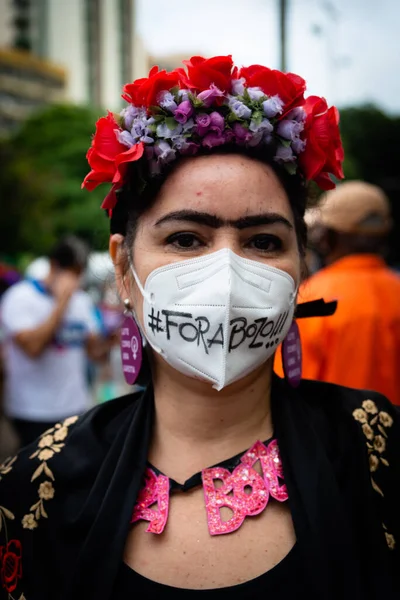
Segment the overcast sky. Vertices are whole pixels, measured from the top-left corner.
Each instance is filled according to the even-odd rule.
[[[308,93],[326,96],[329,103],[340,106],[374,102],[390,112],[400,114],[400,0],[288,0],[288,69],[304,77],[308,84]],[[214,55],[231,53],[238,64],[260,63],[275,68],[279,68],[278,21],[278,0],[137,0],[137,22],[138,30],[149,52],[156,56],[173,53]]]

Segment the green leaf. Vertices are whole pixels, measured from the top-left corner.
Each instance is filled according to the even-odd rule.
[[[244,123],[244,121],[238,117],[235,113],[231,112],[228,114],[227,121],[229,123],[239,122]]]
[[[178,126],[178,122],[173,118],[175,117],[166,117],[165,119],[165,123],[170,130],[174,130]]]
[[[192,104],[195,109],[199,109],[204,107],[204,102],[196,96],[189,94],[189,99],[191,100]]]
[[[258,127],[261,124],[263,116],[261,112],[262,111],[254,111],[252,115],[252,119]]]
[[[170,93],[174,96],[175,100],[176,100],[180,99],[178,98],[179,86],[176,86],[170,89]]]
[[[288,163],[284,163],[284,167],[287,172],[291,175],[295,175],[297,171],[297,166],[296,164],[291,162],[286,162]]]
[[[166,116],[167,114],[165,110],[161,107],[157,105],[153,106],[151,106],[150,109],[149,109],[153,116],[160,116],[158,115]]]
[[[245,88],[242,98],[244,99],[242,100],[246,105],[251,104],[251,102],[252,102],[249,94],[247,88]]]
[[[280,137],[281,136],[277,136],[280,141],[281,145],[287,148],[291,146],[291,141]]]

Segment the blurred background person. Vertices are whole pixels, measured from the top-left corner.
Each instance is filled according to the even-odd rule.
[[[92,301],[87,293],[79,289],[82,275],[87,264],[88,248],[84,242],[72,235],[61,240],[49,254],[50,268],[43,280],[28,278],[12,286],[3,296],[1,304],[1,316],[4,339],[4,359],[5,371],[4,410],[14,426],[22,445],[28,444],[55,422],[72,414],[83,413],[92,404],[85,371],[86,353],[93,359],[101,359],[108,352],[108,342],[98,336],[99,329]]]
[[[400,405],[400,276],[386,266],[384,259],[387,240],[392,224],[389,201],[381,189],[376,186],[359,181],[352,181],[342,184],[335,190],[327,193],[317,208],[311,209],[308,219],[313,264],[318,262],[324,266],[303,284],[299,297],[300,302],[317,299],[323,297],[326,301],[338,300],[337,312],[331,317],[303,319],[299,320],[303,353],[303,377],[335,383],[351,387],[376,390],[384,394],[394,403]]]
[[[1,317],[0,320],[0,463],[8,456],[16,452],[18,448],[18,442],[17,437],[4,413],[3,407],[4,387],[4,367],[3,350],[4,334],[1,325]],[[0,299],[7,289],[19,281],[21,277],[19,272],[13,267],[4,262],[0,262]]]

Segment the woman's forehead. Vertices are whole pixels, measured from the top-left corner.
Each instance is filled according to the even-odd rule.
[[[283,214],[287,217],[292,216],[287,195],[279,179],[271,167],[253,159],[238,155],[217,155],[198,157],[182,162],[166,181],[153,208],[155,213],[159,214],[167,211],[192,210],[211,214],[223,219],[239,219],[249,214],[254,215],[270,212]]]

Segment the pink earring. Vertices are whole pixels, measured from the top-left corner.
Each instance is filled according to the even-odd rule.
[[[124,316],[121,329],[121,354],[124,376],[126,381],[129,385],[133,385],[136,381],[139,374],[142,362],[142,338],[136,322],[133,316],[129,299],[125,299],[124,302],[125,307]]]
[[[302,375],[302,354],[300,334],[297,323],[293,320],[288,333],[282,344],[282,360],[285,377],[289,384],[293,387],[297,387],[300,383]]]

